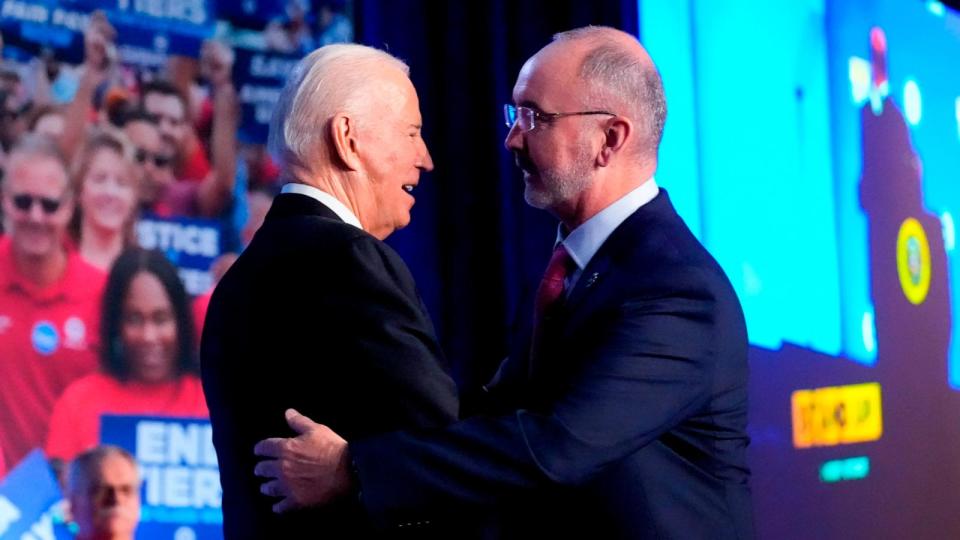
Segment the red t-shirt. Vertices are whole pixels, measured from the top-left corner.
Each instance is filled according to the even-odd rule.
[[[149,212],[159,217],[167,218],[176,217],[199,217],[198,198],[200,184],[184,180],[178,180],[169,186],[149,210]]]
[[[104,273],[85,262],[74,252],[69,253],[65,272],[59,281],[42,289],[18,274],[14,265],[10,238],[1,238],[0,243],[0,444],[6,463],[13,466],[33,448],[42,446],[46,438],[48,422],[55,401],[71,382],[94,371],[97,366],[96,344],[99,334],[99,310],[106,277]]]
[[[148,384],[130,381],[122,382],[111,376],[99,372],[82,378],[70,385],[55,405],[51,419],[49,433],[45,450],[48,456],[70,460],[81,452],[97,445],[100,441],[100,417],[104,414],[169,416],[174,417],[209,418],[209,416],[199,376],[185,375],[173,381],[156,384]]]
[[[183,163],[178,175],[178,180],[198,182],[204,180],[211,171],[211,166],[202,144],[197,144],[193,152],[187,156]]]
[[[192,306],[192,312],[194,319],[197,343],[199,345],[203,330],[206,314],[209,307],[213,291],[213,287],[205,293],[198,295],[194,300]]]

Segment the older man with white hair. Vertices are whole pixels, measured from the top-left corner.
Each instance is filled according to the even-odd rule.
[[[260,495],[260,482],[252,476],[254,442],[288,430],[282,413],[292,405],[355,439],[395,429],[415,429],[442,426],[457,418],[458,400],[430,322],[406,265],[382,240],[408,223],[420,174],[434,167],[420,132],[422,123],[417,95],[405,64],[381,50],[350,44],[321,47],[300,61],[282,93],[272,119],[269,144],[287,182],[251,243],[216,288],[212,298],[202,340],[202,376],[212,422],[223,487],[224,532],[227,538],[366,538],[372,533],[357,500],[347,500],[321,511],[279,516],[271,512],[272,501]]]

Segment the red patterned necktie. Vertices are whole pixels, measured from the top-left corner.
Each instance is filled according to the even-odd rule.
[[[565,285],[564,281],[574,266],[574,262],[562,243],[556,246],[543,277],[537,290],[535,301],[533,332],[530,354],[531,355],[529,369],[532,377],[543,338],[543,320],[545,316],[560,300],[564,293]]]
[[[539,323],[542,318],[564,293],[565,279],[569,274],[573,261],[564,245],[560,243],[556,247],[537,290],[535,309],[535,322]]]

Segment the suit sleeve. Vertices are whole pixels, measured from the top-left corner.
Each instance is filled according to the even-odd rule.
[[[351,294],[324,294],[323,298],[336,303],[330,310],[338,314],[336,325],[346,335],[356,335],[359,329],[362,338],[351,342],[351,357],[361,360],[370,380],[385,381],[384,388],[400,395],[392,402],[403,410],[399,417],[416,420],[411,425],[428,426],[443,426],[457,420],[458,401],[455,383],[449,375],[430,320],[415,288],[412,276],[399,258],[385,246],[364,236],[351,243],[349,253],[351,260],[336,285]],[[358,396],[358,399],[369,400],[369,396]]]
[[[500,417],[476,417],[428,434],[393,433],[349,444],[361,487],[363,504],[374,519],[386,528],[410,520],[428,519],[436,509],[463,509],[468,506],[491,506],[547,486],[575,486],[590,479],[607,465],[638,450],[685,419],[707,401],[716,350],[716,301],[703,287],[664,297],[623,301],[603,325],[582,357],[574,359],[581,367],[578,375],[547,411],[518,410]]]

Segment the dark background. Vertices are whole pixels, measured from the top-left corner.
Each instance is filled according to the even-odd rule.
[[[493,374],[506,352],[510,324],[518,316],[518,303],[538,282],[549,257],[556,232],[556,222],[549,214],[525,205],[522,178],[503,142],[507,131],[502,119],[502,105],[511,102],[512,87],[523,62],[548,43],[555,33],[590,24],[614,26],[634,35],[638,34],[637,2],[530,1],[448,2],[426,1],[354,0],[355,41],[385,49],[407,62],[420,97],[425,139],[435,162],[435,171],[423,177],[417,189],[412,224],[388,239],[409,265],[431,314],[466,399]]]

